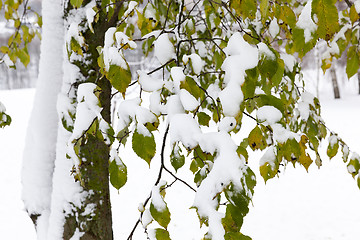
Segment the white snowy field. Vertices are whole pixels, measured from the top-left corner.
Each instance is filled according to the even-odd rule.
[[[357,187],[356,183],[348,173],[339,155],[330,161],[326,158],[325,150],[323,146],[323,166],[319,171],[316,166],[310,167],[309,173],[299,166],[295,169],[289,164],[280,174],[280,178],[269,180],[267,184],[259,177],[252,206],[243,226],[243,232],[251,236],[255,240],[313,240],[331,239],[336,240],[349,240],[360,239],[360,191]],[[26,90],[0,91],[0,100],[6,107],[13,120],[12,125],[0,130],[0,239],[14,240],[21,239],[35,240],[36,236],[32,223],[23,209],[21,198],[20,172],[27,122],[31,110],[34,93],[34,89]],[[129,177],[129,186],[125,185],[118,193],[114,189],[112,196],[114,219],[114,232],[117,239],[121,240],[126,239],[139,215],[136,209],[140,201],[144,201],[150,190],[156,173],[151,176],[145,176],[147,167],[145,162],[136,158],[133,153],[127,153],[122,156],[130,174],[138,170],[137,176],[133,178]],[[343,91],[343,100],[333,100],[327,94],[321,98],[324,119],[328,127],[339,133],[340,137],[350,146],[351,150],[360,152],[360,126],[358,125],[360,117],[360,96],[356,95],[354,88],[350,88],[346,95]],[[177,210],[172,216],[176,215],[181,219],[186,219],[178,222],[171,222],[169,228],[173,238],[181,240],[200,239],[200,234],[194,230],[199,225],[193,220],[194,212],[186,213]],[[187,188],[176,187],[176,192],[169,190],[166,198],[175,200],[186,209],[191,205],[191,198],[184,202],[180,197],[190,192]],[[258,167],[258,159],[262,153],[255,153],[250,156],[250,164],[256,173]],[[171,210],[177,206],[167,201]],[[141,235],[137,235],[136,240],[146,239]],[[156,167],[156,163],[152,163],[152,168]],[[141,188],[140,185],[149,185]]]

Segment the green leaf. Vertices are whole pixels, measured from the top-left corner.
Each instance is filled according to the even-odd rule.
[[[71,5],[75,7],[76,8],[80,8],[82,4],[83,0],[70,0]]]
[[[353,176],[351,177],[355,177],[359,172],[360,168],[360,163],[358,158],[356,158],[352,157],[349,162],[347,166],[349,173]]]
[[[236,0],[232,0],[230,4],[231,8],[233,8],[236,12],[236,13],[244,18],[246,18],[255,19],[255,15],[257,10],[257,1],[255,0],[241,0],[243,1]]]
[[[248,206],[250,201],[250,197],[247,196],[244,190],[240,190],[238,189],[231,183],[227,189],[225,191],[225,195],[229,202],[236,207],[236,214],[240,214],[243,216],[244,216],[249,212],[249,208]]]
[[[238,155],[240,156],[240,155],[244,157],[247,163],[249,157],[248,154],[248,153],[244,147],[240,146],[238,146],[237,150],[236,150]]]
[[[167,230],[159,228],[158,228],[156,229],[155,230],[155,236],[157,240],[171,240],[170,237],[169,232]]]
[[[330,159],[334,157],[337,153],[339,148],[339,143],[337,139],[336,142],[337,143],[329,143],[327,150],[327,155],[328,155]]]
[[[293,11],[290,7],[285,4],[283,6],[282,4],[280,9],[281,11],[280,18],[284,23],[288,25],[292,28],[294,28],[296,24],[296,17]]]
[[[262,132],[258,126],[256,126],[250,133],[248,137],[249,146],[254,150],[261,149],[263,146],[263,137]]]
[[[120,162],[119,166],[116,161],[117,160],[113,160],[110,164],[109,167],[110,181],[113,186],[118,190],[123,186],[124,186],[127,181],[127,168],[119,158]]]
[[[233,232],[230,232],[226,233],[224,237],[225,237],[225,240],[253,240],[248,236],[241,234],[243,233],[237,232],[238,233]]]
[[[11,124],[11,117],[5,113],[4,112],[0,112],[0,128],[2,128]]]
[[[138,156],[146,161],[149,165],[150,167],[150,162],[153,157],[154,157],[156,150],[156,145],[154,137],[152,133],[149,133],[152,135],[150,136],[151,137],[140,134],[136,131],[135,131],[132,137],[132,147],[134,151]]]
[[[152,202],[150,205],[150,212],[155,221],[157,221],[158,222],[160,226],[164,227],[166,229],[171,219],[169,210],[167,206],[164,209],[160,210],[156,209],[156,208]]]
[[[349,12],[351,22],[354,23],[359,19],[359,15],[356,10],[355,5],[354,3],[350,8],[350,14]]]
[[[346,69],[347,77],[349,78],[356,74],[358,72],[359,66],[359,55],[357,51],[357,46],[352,46],[348,49],[347,54],[347,62]]]
[[[335,7],[336,0],[313,0],[312,3],[312,15],[316,15],[318,20],[317,24],[318,26],[317,31],[318,37],[319,37],[327,41],[331,40],[334,34],[338,31],[339,27],[338,18],[338,12],[336,6]]]
[[[6,54],[10,51],[9,48],[10,47],[5,46],[1,46],[0,49],[1,52],[5,54]]]
[[[269,9],[270,3],[269,5],[269,0],[261,0],[260,5],[260,11],[262,18],[262,19],[264,22],[268,19],[269,13]]]
[[[170,156],[170,161],[175,170],[176,171],[184,165],[185,161],[185,155],[184,157],[181,153],[181,148],[177,145],[179,144],[175,144]]]
[[[245,80],[241,88],[244,95],[244,99],[254,98],[255,89],[257,84],[259,73],[258,68],[254,68],[252,69],[246,70],[246,75]]]
[[[279,110],[280,110],[281,113],[284,113],[285,111],[285,105],[282,100],[272,95],[262,94],[261,94],[257,96],[259,97],[257,99],[256,97],[257,106],[260,107],[267,105],[273,106]]]
[[[227,204],[225,217],[222,219],[222,223],[226,232],[238,232],[240,229],[243,223],[243,219],[244,217],[243,213],[239,210],[240,209],[232,204]]]
[[[131,72],[128,67],[128,69],[124,69],[119,66],[115,65],[110,65],[110,66],[107,77],[110,82],[115,89],[124,94],[131,81]]]
[[[197,115],[199,124],[205,126],[209,126],[209,122],[211,119],[211,117],[207,114],[203,112],[198,112]]]
[[[308,138],[304,135],[302,135],[301,138],[300,142],[299,142],[301,154],[300,154],[298,162],[305,167],[306,170],[308,171],[309,166],[311,165],[313,161],[312,160],[308,154],[305,150],[307,148],[305,144],[308,142]]]
[[[199,99],[201,96],[201,91],[194,79],[190,77],[186,76],[185,81],[182,81],[180,84],[180,88],[187,90],[187,91],[197,99]]]
[[[272,178],[275,177],[278,171],[278,169],[276,168],[274,168],[267,162],[261,166],[260,167],[260,174],[263,178],[266,183],[267,181],[268,180]]]

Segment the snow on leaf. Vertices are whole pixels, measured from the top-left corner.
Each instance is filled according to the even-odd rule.
[[[124,186],[127,181],[127,168],[121,160],[118,155],[116,151],[113,149],[110,153],[110,159],[113,159],[110,164],[109,167],[110,181],[113,186],[118,190],[123,186]]]
[[[156,229],[155,230],[155,234],[156,240],[171,240],[170,237],[169,232],[167,230],[159,228],[158,228]]]
[[[312,0],[309,0],[303,9],[296,24],[297,27],[303,29],[304,31],[305,43],[310,41],[312,37],[311,35],[317,28],[316,24],[313,21],[311,17],[312,11]]]
[[[141,86],[144,91],[151,92],[159,90],[163,87],[164,83],[162,80],[152,78],[143,71],[139,70],[137,72],[139,77],[138,80]]]
[[[166,229],[170,221],[170,212],[162,196],[161,195],[161,191],[164,191],[163,188],[166,184],[166,182],[162,180],[159,184],[153,187],[151,195],[152,197],[150,208],[150,212],[155,221],[157,221],[160,225]]]
[[[199,105],[200,104],[194,96],[190,94],[187,90],[183,89],[181,89],[180,92],[180,99],[183,106],[185,110],[190,111],[194,111]]]
[[[336,135],[331,135],[329,138],[329,144],[327,150],[327,155],[328,155],[330,159],[334,157],[337,153],[339,148],[339,144],[338,139]]]
[[[266,125],[271,125],[280,121],[283,115],[282,114],[278,109],[273,106],[263,106],[259,108],[256,113],[257,119],[261,122]]]
[[[162,33],[154,43],[154,54],[155,56],[159,61],[162,65],[166,63],[172,59],[176,57],[174,47],[169,38],[167,33]]]

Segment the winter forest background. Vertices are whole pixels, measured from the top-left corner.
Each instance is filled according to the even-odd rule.
[[[310,168],[308,173],[302,168],[295,169],[290,165],[280,171],[280,177],[269,180],[265,185],[263,180],[257,172],[257,184],[253,202],[250,206],[250,213],[245,217],[242,233],[249,235],[255,240],[289,239],[296,240],[349,240],[358,239],[360,235],[360,191],[342,163],[341,157],[337,156],[329,162],[326,158],[320,171],[314,163]],[[12,125],[0,131],[0,186],[1,190],[0,199],[0,239],[24,239],[35,240],[36,236],[33,224],[24,209],[21,197],[20,171],[28,118],[31,112],[37,79],[40,50],[40,39],[35,39],[28,48],[32,59],[26,69],[20,63],[16,70],[9,68],[4,64],[0,64],[0,101],[7,107],[7,112],[13,119]],[[329,127],[339,134],[353,150],[360,151],[358,119],[360,118],[360,77],[356,75],[349,80],[345,74],[346,56],[337,60],[333,67],[324,74],[321,68],[321,55],[324,49],[319,45],[303,59],[302,67],[307,90],[319,98],[322,105],[323,117]],[[132,185],[126,186],[119,191],[111,186],[111,196],[113,212],[113,225],[115,239],[123,239],[117,236],[128,235],[139,215],[132,215],[131,210],[138,208],[138,203],[142,201],[148,192],[140,193],[136,182],[132,182]],[[167,198],[175,201],[174,206],[169,205],[172,200],[168,200],[169,208],[174,208],[173,217],[177,216],[179,220],[171,226],[173,239],[183,240],[200,239],[204,232],[197,232],[197,221],[192,221],[182,213],[182,209],[187,209],[192,202],[177,202],[175,193],[168,191]],[[13,29],[8,27],[5,22],[0,20],[0,44],[7,40]],[[147,176],[147,165],[142,162],[135,162],[128,165],[129,172],[133,168],[150,179],[155,176]],[[134,53],[131,64],[138,65],[134,70],[143,68],[143,61]],[[31,6],[40,13],[41,1],[32,1]],[[250,154],[250,159],[257,159],[262,156],[263,152],[255,152]],[[129,158],[138,159],[129,146],[127,152]],[[259,162],[255,161],[249,164],[257,170]],[[321,151],[326,155],[326,144],[322,144]],[[180,193],[186,194],[188,190],[179,188]],[[340,98],[335,100],[336,91]],[[127,200],[122,196],[132,196]]]

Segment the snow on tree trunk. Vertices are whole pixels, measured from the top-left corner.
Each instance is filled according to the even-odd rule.
[[[57,155],[53,183],[52,201],[48,239],[104,239],[109,240],[113,239],[112,226],[112,219],[109,188],[109,172],[110,142],[108,138],[103,135],[108,129],[111,118],[110,110],[111,96],[111,83],[104,77],[99,79],[99,67],[97,61],[99,54],[96,48],[103,45],[106,30],[115,22],[106,20],[104,15],[100,14],[99,20],[90,29],[88,25],[79,27],[87,18],[87,12],[96,5],[93,1],[81,8],[73,9],[69,6],[65,6],[65,39],[67,50],[67,56],[64,62],[64,82],[61,94],[58,101],[58,109],[61,120],[58,135]],[[83,48],[78,48],[73,40],[87,45]],[[96,31],[95,35],[92,30]]]
[[[22,181],[23,186],[22,197],[27,211],[37,228],[39,238],[45,239],[46,232],[51,199],[53,170],[54,166],[57,133],[58,119],[56,108],[57,96],[60,90],[63,76],[62,66],[63,60],[63,24],[61,6],[61,1],[57,0],[44,0],[42,13],[44,22],[42,33],[43,39],[41,43],[41,54],[39,66],[39,75],[37,83],[37,88],[33,108],[28,127],[26,141],[23,158]]]

